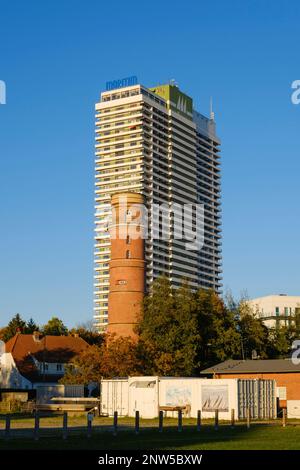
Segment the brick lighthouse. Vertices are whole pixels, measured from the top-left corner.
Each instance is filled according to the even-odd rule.
[[[110,275],[110,284],[108,300],[108,333],[114,333],[118,336],[130,336],[135,338],[134,326],[140,313],[145,290],[145,244],[143,236],[143,216],[144,200],[142,194],[126,192],[113,195],[111,199],[112,215],[112,223],[110,224],[111,256],[109,271]]]

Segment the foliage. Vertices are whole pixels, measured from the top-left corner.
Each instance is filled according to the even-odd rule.
[[[284,358],[290,354],[293,340],[298,338],[300,330],[300,320],[294,325],[273,329],[269,329],[264,325],[257,312],[252,310],[245,296],[237,303],[229,291],[225,296],[225,301],[212,290],[200,288],[194,292],[185,281],[180,288],[174,289],[167,278],[161,277],[154,282],[151,292],[145,296],[141,315],[136,326],[137,340],[126,337],[117,338],[113,335],[96,333],[91,322],[79,325],[68,332],[67,328],[59,318],[53,317],[40,331],[45,335],[58,335],[77,334],[91,346],[74,359],[74,364],[68,366],[63,383],[88,383],[92,381],[98,382],[102,377],[107,378],[139,374],[185,376],[198,375],[200,370],[228,359],[251,359],[254,350],[259,358]],[[17,313],[5,328],[0,329],[0,339],[7,341],[19,331],[30,334],[39,329],[38,325],[31,319],[26,323]]]
[[[6,329],[7,328],[3,327],[1,328],[0,329],[0,340],[3,341],[4,341],[5,331],[6,333]]]
[[[103,334],[99,334],[95,329],[92,322],[87,322],[77,326],[77,327],[70,330],[69,333],[73,335],[77,334],[88,343],[88,344],[93,345],[101,346],[104,340],[104,338]]]
[[[31,334],[35,332],[35,331],[39,331],[39,327],[31,317],[30,319],[26,324],[24,331],[25,334]]]
[[[215,363],[223,361],[230,358],[237,358],[241,357],[240,352],[240,335],[236,327],[235,314],[226,307],[223,301],[213,290],[207,289],[199,289],[195,295],[196,299],[197,325],[200,336],[197,350],[198,356],[198,361],[202,369]]]
[[[21,317],[19,314],[16,314],[8,324],[3,334],[3,341],[6,342],[14,336],[18,332],[23,333],[26,327],[26,323]]]
[[[254,352],[255,351],[260,358],[264,359],[267,357],[267,353],[269,330],[263,323],[260,319],[254,317],[250,314],[245,314],[239,319],[238,325],[241,335],[241,339],[243,346],[244,359],[251,359]]]
[[[300,339],[296,332],[296,328],[283,326],[282,327],[271,330],[269,334],[270,338],[267,350],[267,354],[269,358],[285,358],[290,354],[292,345],[294,339]]]
[[[107,334],[101,346],[93,345],[86,349],[74,358],[72,365],[67,366],[65,375],[60,382],[66,384],[87,384],[91,382],[98,382],[103,378],[110,378],[118,376],[126,376],[132,374],[136,375],[141,373],[141,369],[139,366],[138,349],[136,341],[128,337],[115,338],[115,336]]]
[[[60,319],[56,317],[52,317],[48,322],[47,324],[42,327],[42,332],[44,335],[48,335],[59,336],[64,335],[64,336],[68,335],[68,329]]]
[[[196,358],[197,342],[199,337],[195,312],[195,305],[192,293],[186,284],[174,291],[166,278],[160,278],[154,283],[152,294],[145,297],[143,308],[143,313],[140,319],[137,329],[140,339],[139,347],[143,354],[145,373],[159,375],[189,375],[193,374],[196,364]]]

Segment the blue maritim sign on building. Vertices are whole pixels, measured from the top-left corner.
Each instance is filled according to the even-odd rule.
[[[106,82],[106,91],[108,91],[119,88],[131,86],[135,85],[138,83],[137,76],[131,76],[129,77],[128,77],[116,80]]]

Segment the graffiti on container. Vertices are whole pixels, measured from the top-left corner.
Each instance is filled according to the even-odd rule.
[[[191,389],[188,387],[169,386],[166,390],[166,405],[169,406],[182,406],[191,405]]]
[[[202,393],[202,411],[216,411],[216,410],[225,412],[229,411],[228,385],[203,385],[201,389]]]

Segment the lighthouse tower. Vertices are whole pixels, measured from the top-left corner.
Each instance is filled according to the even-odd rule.
[[[134,326],[140,313],[145,290],[145,252],[144,239],[142,235],[143,231],[143,214],[144,202],[142,194],[125,192],[113,195],[111,199],[112,213],[112,223],[110,224],[111,256],[109,274],[110,272],[110,284],[108,300],[108,333],[114,333],[118,336],[130,336],[135,338]]]

